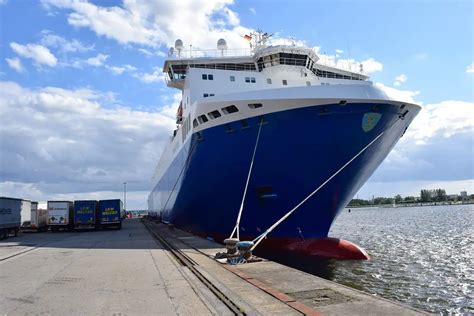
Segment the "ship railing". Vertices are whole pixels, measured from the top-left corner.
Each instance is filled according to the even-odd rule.
[[[363,68],[361,63],[351,59],[339,59],[335,56],[328,55],[322,54],[318,54],[319,59],[317,63],[326,66],[340,69],[364,75],[367,75],[363,72]]]
[[[208,50],[194,49],[191,47],[188,49],[177,51],[176,50],[172,53],[168,55],[168,58],[175,59],[179,59],[202,58],[210,58],[231,57],[247,57],[252,56],[252,51],[249,49],[230,49],[220,50],[216,49]]]

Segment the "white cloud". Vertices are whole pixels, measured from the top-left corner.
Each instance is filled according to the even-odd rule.
[[[407,77],[405,74],[400,74],[400,75],[396,77],[393,85],[395,86],[399,86],[403,83],[406,82],[408,78]]]
[[[340,49],[336,49],[335,52],[338,54],[342,54],[344,51]]]
[[[250,9],[249,7],[249,12],[254,15],[258,14],[257,13],[255,9],[251,7]]]
[[[144,48],[139,48],[138,51],[149,57],[154,55],[153,54],[151,51]]]
[[[437,103],[424,105],[422,109],[398,143],[371,178],[369,182],[385,182],[395,183],[399,181],[408,181],[413,183],[417,181],[440,182],[445,182],[446,186],[453,181],[474,179],[474,166],[472,162],[474,143],[474,103],[456,100],[449,100]]]
[[[418,115],[407,132],[405,137],[413,139],[418,144],[425,144],[429,142],[429,139],[438,138],[449,138],[457,134],[470,133],[474,133],[474,103],[454,100],[448,100],[433,104],[428,104],[424,106],[422,111]]]
[[[119,75],[125,72],[133,72],[137,70],[137,68],[131,65],[127,64],[126,65],[120,66],[107,66],[107,67],[113,74],[118,75]]]
[[[153,51],[143,48],[140,48],[137,50],[146,56],[149,57],[156,56],[161,57],[165,57],[168,55],[162,51],[159,50]]]
[[[87,46],[78,40],[76,39],[68,40],[60,36],[55,34],[52,31],[46,30],[41,31],[42,37],[40,43],[45,46],[57,49],[62,53],[77,52],[84,52],[89,51],[94,49],[94,45]]]
[[[148,84],[158,82],[164,82],[165,78],[165,76],[160,67],[155,67],[153,71],[150,73],[137,73],[133,74],[133,76],[143,82]]]
[[[466,67],[466,73],[474,73],[474,62],[472,63]]]
[[[0,82],[0,111],[2,115],[2,127],[0,131],[1,146],[0,179],[2,194],[6,182],[26,185],[24,198],[38,192],[45,195],[80,192],[120,191],[122,182],[126,180],[135,191],[148,191],[149,182],[162,148],[169,139],[170,134],[175,125],[173,119],[168,116],[168,107],[161,112],[149,112],[133,110],[127,107],[115,105],[104,106],[109,95],[88,89],[69,90],[55,87],[29,89],[12,82]],[[46,199],[40,197],[34,199]]]
[[[320,59],[318,62],[319,63],[330,66],[358,72],[361,70],[361,64],[364,73],[367,74],[383,70],[383,64],[373,58],[370,58],[364,61],[357,61],[354,59],[338,59],[339,55],[329,55],[321,51],[321,47],[315,46],[313,48]]]
[[[30,44],[22,45],[15,42],[9,43],[13,51],[22,57],[27,58],[33,59],[37,64],[43,64],[52,67],[56,66],[57,62],[56,58],[49,50],[49,49],[41,45],[35,44]]]
[[[420,103],[416,101],[413,98],[421,93],[419,91],[401,90],[389,87],[381,83],[375,83],[375,87],[376,86],[384,91],[387,95],[389,97],[394,100],[407,102],[412,103]]]
[[[370,58],[366,60],[361,62],[362,66],[363,64],[363,69],[365,73],[371,73],[381,71],[383,70],[383,64],[377,61],[373,58]]]
[[[215,46],[217,39],[222,37],[226,39],[230,48],[245,48],[248,44],[241,36],[250,30],[239,25],[240,21],[238,15],[228,7],[233,0],[213,0],[202,2],[174,1],[161,1],[153,2],[144,0],[132,1],[124,1],[123,6],[111,6],[105,7],[81,1],[65,1],[43,0],[44,8],[50,9],[53,7],[69,11],[68,20],[69,24],[79,28],[86,28],[90,29],[100,36],[115,40],[122,44],[139,44],[152,47],[163,45],[172,45],[177,38],[181,38],[187,47],[190,43],[196,48],[208,49]],[[183,23],[183,21],[192,21],[192,23]]]
[[[16,71],[20,73],[24,71],[24,69],[23,67],[20,59],[16,57],[12,58],[5,58],[6,61],[9,66],[10,67]]]
[[[105,62],[109,57],[110,56],[100,53],[95,57],[92,57],[87,59],[85,62],[87,65],[98,67],[104,65]]]

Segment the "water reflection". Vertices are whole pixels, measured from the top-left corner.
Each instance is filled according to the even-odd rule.
[[[364,248],[371,257],[371,261],[340,261],[303,258],[286,254],[264,254],[268,258],[318,276],[376,295],[401,302],[430,312],[443,313],[457,313],[470,314],[474,313],[474,205],[454,205],[422,207],[354,209],[350,212],[343,212],[331,229],[329,236],[348,240]]]

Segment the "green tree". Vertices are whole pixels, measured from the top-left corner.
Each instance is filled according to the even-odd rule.
[[[399,194],[398,193],[395,197],[395,203],[397,203],[397,204],[401,202],[403,201],[401,200],[403,200],[401,195]]]
[[[442,201],[446,201],[447,199],[447,195],[445,190],[443,189],[437,189],[436,191],[435,189],[436,195],[436,201],[440,202]]]
[[[432,201],[430,190],[428,190],[422,189],[420,193],[420,198],[421,202],[428,202]]]

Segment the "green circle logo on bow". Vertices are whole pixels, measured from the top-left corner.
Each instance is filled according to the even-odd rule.
[[[369,132],[371,130],[376,126],[380,119],[382,115],[380,113],[368,112],[370,113],[365,113],[362,119],[362,128],[365,132]]]

